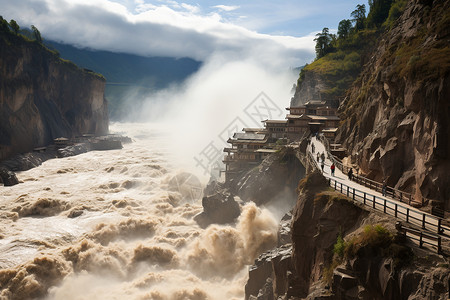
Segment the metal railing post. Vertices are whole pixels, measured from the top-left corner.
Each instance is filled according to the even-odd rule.
[[[398,208],[398,204],[395,204],[395,218],[397,218]]]
[[[388,200],[384,199],[384,213],[386,213],[386,209],[387,201]]]
[[[364,195],[363,202],[365,206],[366,204],[366,194],[364,191]]]
[[[409,208],[407,208],[406,215],[406,222],[409,223]]]
[[[425,225],[426,223],[425,218],[426,220],[426,216],[427,215],[423,214],[422,223],[422,228],[425,229]]]
[[[374,194],[373,199],[373,207],[375,210],[376,203],[376,199]]]
[[[355,200],[355,188],[353,188],[353,200]]]

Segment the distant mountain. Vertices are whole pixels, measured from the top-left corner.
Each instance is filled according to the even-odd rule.
[[[201,62],[188,58],[152,57],[145,57],[129,54],[78,48],[74,46],[46,40],[45,43],[48,48],[56,50],[60,53],[61,58],[69,60],[82,67],[103,75],[107,79],[105,95],[110,104],[109,107],[111,119],[126,119],[131,106],[136,107],[145,96],[167,87],[172,84],[180,83],[200,69]],[[133,99],[126,98],[130,93],[134,95]]]

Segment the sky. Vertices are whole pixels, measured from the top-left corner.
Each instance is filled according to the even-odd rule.
[[[252,0],[232,0],[227,2],[215,0],[178,1],[170,0],[0,0],[1,14],[7,20],[14,19],[23,27],[34,25],[39,29],[43,37],[81,47],[150,56],[189,57],[203,62],[217,55],[231,58],[254,57],[260,61],[276,65],[295,67],[310,62],[314,57],[314,35],[325,27],[335,31],[340,20],[350,18],[350,14],[361,1],[349,0],[317,0],[313,1],[299,0],[258,1]]]

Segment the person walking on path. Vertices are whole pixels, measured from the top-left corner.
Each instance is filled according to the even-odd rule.
[[[326,160],[325,159],[325,155],[324,152],[322,152],[321,157],[322,161]]]
[[[353,172],[352,168],[350,168],[350,170],[348,172],[348,177],[350,181],[352,180]]]
[[[335,169],[335,165],[333,162],[330,168],[331,172],[331,175],[334,176]]]
[[[312,153],[315,153],[315,147],[314,143],[312,143],[311,148]]]
[[[317,162],[319,163],[320,160],[318,159],[320,159],[319,154],[318,152],[317,154]]]
[[[382,189],[382,195],[385,196],[386,196],[387,182],[386,178],[385,180],[384,178]]]
[[[321,164],[322,174],[324,171],[324,164],[325,164],[323,159],[322,158]]]

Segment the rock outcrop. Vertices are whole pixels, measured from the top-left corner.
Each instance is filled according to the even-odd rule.
[[[217,224],[223,224],[230,223],[234,222],[241,212],[239,203],[237,203],[241,200],[237,197],[232,196],[229,192],[225,190],[221,190],[211,195],[204,196],[202,199],[203,212],[195,216],[194,219],[202,228],[206,228],[209,225],[214,223]]]
[[[249,171],[240,178],[236,185],[229,188],[233,191],[244,201],[252,201],[259,205],[268,204],[273,200],[279,205],[285,204],[285,212],[288,211],[295,205],[296,199],[295,189],[298,183],[299,179],[303,178],[305,174],[305,169],[296,156],[293,148],[287,147],[282,149],[277,153],[270,155],[258,166]]]
[[[324,79],[320,75],[313,71],[302,70],[303,75],[299,80],[296,88],[295,93],[290,102],[290,106],[293,107],[304,105],[306,102],[314,100],[322,100],[324,101],[331,100],[323,91],[329,89],[329,87]]]
[[[393,28],[382,36],[378,44],[354,85],[348,93],[347,99],[341,105],[340,110],[343,123],[339,130],[338,139],[349,151],[352,161],[360,166],[360,170],[370,178],[380,181],[387,179],[388,185],[416,194],[417,199],[428,198],[438,201],[434,204],[450,211],[450,177],[448,173],[450,166],[450,50],[449,46],[450,28],[450,2],[443,0],[429,1],[416,0],[409,1],[405,10]]]
[[[4,186],[12,186],[18,184],[19,182],[16,176],[13,172],[6,169],[2,167],[0,167],[0,183],[3,183]]]
[[[19,153],[30,152],[33,148],[49,145],[55,138],[62,137],[69,138],[87,133],[101,135],[108,133],[108,123],[107,104],[104,97],[105,81],[103,77],[86,70],[80,69],[70,62],[60,59],[57,54],[48,50],[39,43],[27,40],[3,28],[0,31],[0,161]]]
[[[293,261],[299,280],[299,296],[306,297],[309,293],[312,283],[319,281],[322,275],[324,265],[331,260],[333,253],[333,246],[339,234],[345,235],[348,232],[358,226],[361,221],[368,213],[359,207],[346,200],[341,197],[337,197],[327,193],[325,178],[317,172],[312,174],[300,182],[299,187],[300,192],[298,201],[294,211],[292,222]]]

